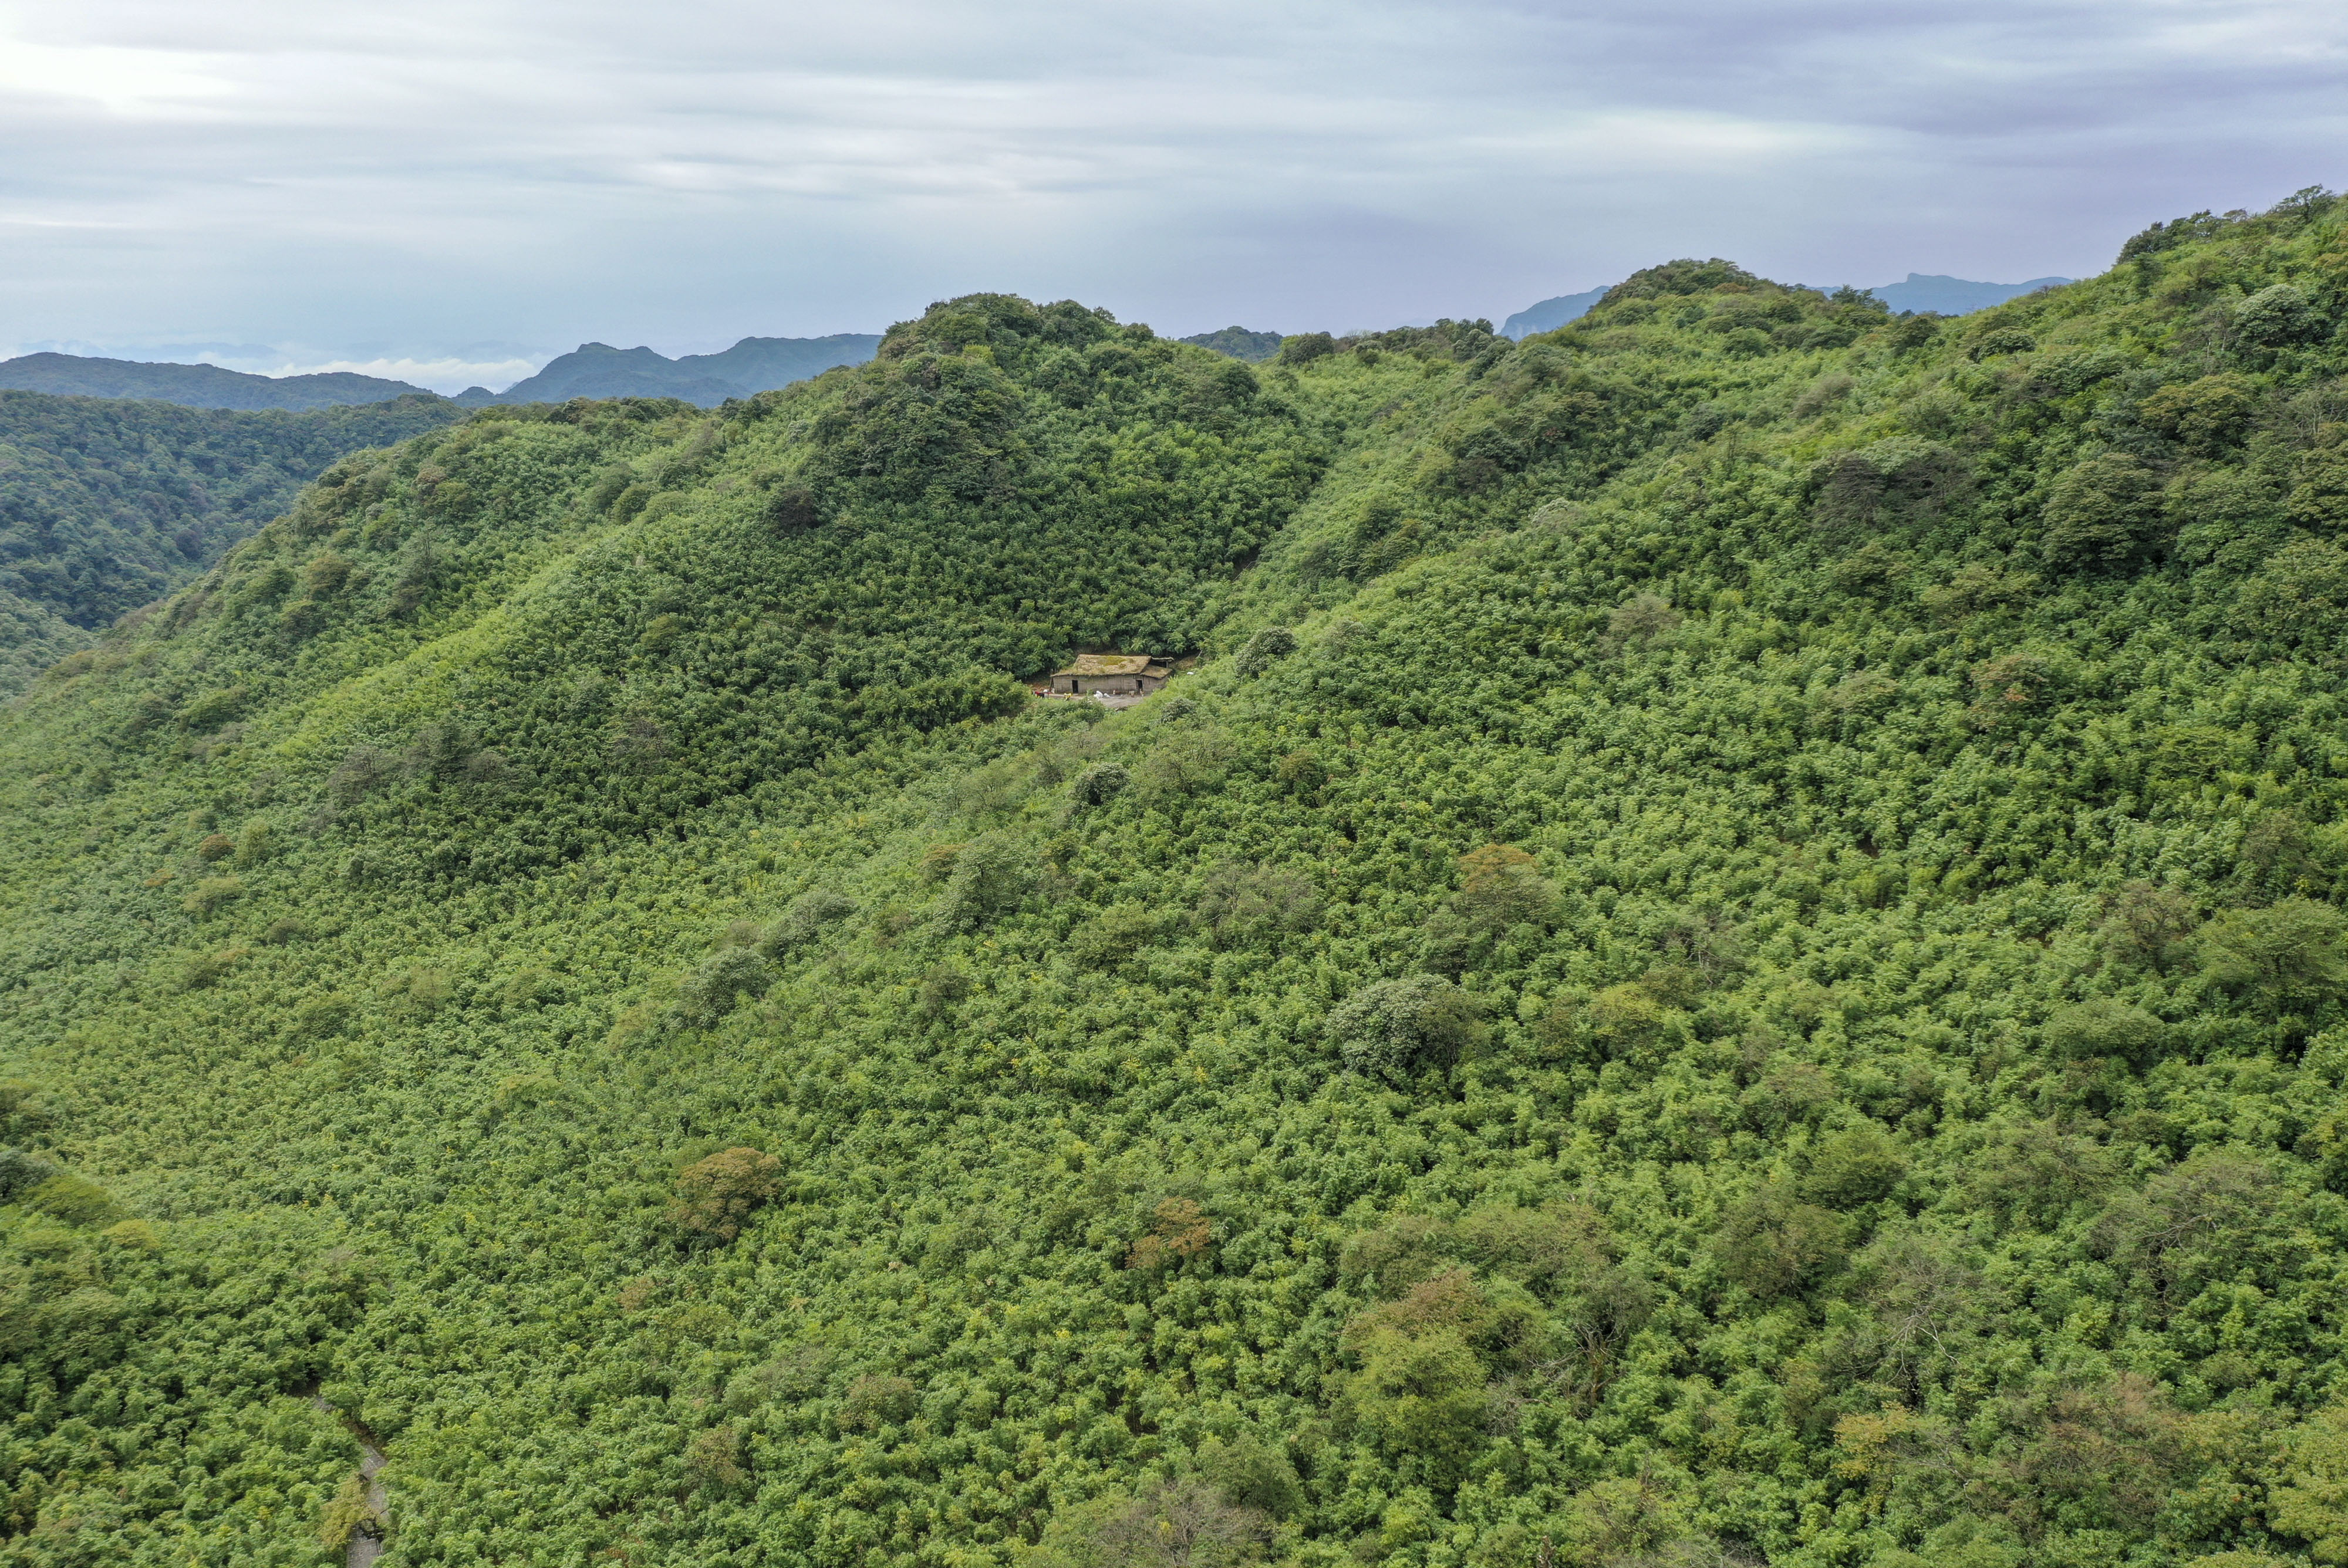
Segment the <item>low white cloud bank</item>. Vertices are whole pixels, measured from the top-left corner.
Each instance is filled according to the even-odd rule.
[[[277,377],[315,374],[351,373],[405,383],[451,395],[479,384],[499,392],[541,369],[555,354],[546,350],[511,350],[487,355],[473,354],[344,355],[319,349],[248,343],[116,342],[51,339],[0,346],[0,360],[41,352],[149,363],[210,364],[242,373]]]
[[[229,366],[271,376],[345,372],[412,384],[451,395],[479,384],[498,392],[538,371],[544,360],[513,359],[474,361],[457,358],[417,359],[403,357],[357,360],[335,358],[312,362],[290,361],[272,366],[259,364]]]

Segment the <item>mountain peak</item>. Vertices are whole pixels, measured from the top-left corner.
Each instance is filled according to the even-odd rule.
[[[817,339],[745,338],[720,354],[685,355],[673,360],[643,344],[624,350],[599,342],[585,343],[493,398],[485,394],[479,401],[515,404],[623,396],[673,397],[708,407],[802,380],[839,365],[860,364],[873,357],[880,335],[850,333]],[[473,401],[470,391],[459,401]]]

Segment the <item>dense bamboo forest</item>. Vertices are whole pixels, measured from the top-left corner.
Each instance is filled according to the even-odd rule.
[[[1947,322],[1689,260],[1639,272],[1571,324],[1512,343],[1478,321],[1344,338],[1293,333],[1251,364],[1073,305],[973,294],[892,329],[873,362],[707,411],[661,399],[501,407],[340,462],[207,575],[47,671],[1,725],[0,1564],[325,1564],[376,1539],[387,1564],[1079,1568],[1116,1566],[2241,1568],[2348,1561],[2348,729],[2341,684],[2348,618],[2348,206],[2311,190],[2272,210],[2156,224],[2103,276]],[[1071,654],[1111,650],[1199,661],[1134,707],[1030,695]]]
[[[165,402],[0,390],[0,696],[15,697],[43,670],[94,641],[93,633],[199,576],[237,543],[283,510],[330,463],[355,450],[388,446],[460,418],[462,410],[446,399],[417,394],[371,405],[297,412],[190,408]]]

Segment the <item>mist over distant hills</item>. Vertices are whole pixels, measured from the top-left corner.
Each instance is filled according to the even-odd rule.
[[[746,337],[724,352],[670,359],[645,346],[623,350],[592,342],[549,363],[541,371],[498,395],[478,386],[458,395],[457,402],[469,406],[565,401],[573,397],[667,396],[706,406],[805,380],[834,367],[862,364],[872,358],[880,341],[879,333],[844,333],[812,339]]]
[[[136,362],[43,352],[0,362],[0,389],[98,397],[149,399],[189,406],[244,411],[274,410],[302,411],[324,407],[378,403],[410,395],[434,395],[427,389],[406,383],[346,372],[323,373],[275,377],[234,371],[215,365]]]

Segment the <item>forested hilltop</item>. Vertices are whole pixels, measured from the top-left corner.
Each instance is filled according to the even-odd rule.
[[[2348,1559],[2348,1166],[2342,631],[2348,624],[2348,210],[2311,191],[2274,210],[2157,225],[2106,276],[1946,323],[1688,261],[1638,273],[1570,326],[1512,344],[1478,323],[1283,343],[1255,366],[1072,306],[973,295],[892,329],[873,363],[707,412],[664,400],[502,408],[338,466],[202,580],[45,676],[0,734],[1,1162],[0,1563],[323,1563],[387,1531],[386,1563],[907,1565],[2192,1564],[2240,1568]],[[1205,658],[1138,708],[1032,700],[1023,682],[1097,649]]]
[[[462,417],[449,401],[423,394],[355,407],[302,412],[193,409],[160,402],[0,391],[0,696],[14,696],[40,671],[90,641],[93,631],[191,580],[262,524],[282,514],[303,487],[335,459],[357,449],[388,446]]]

